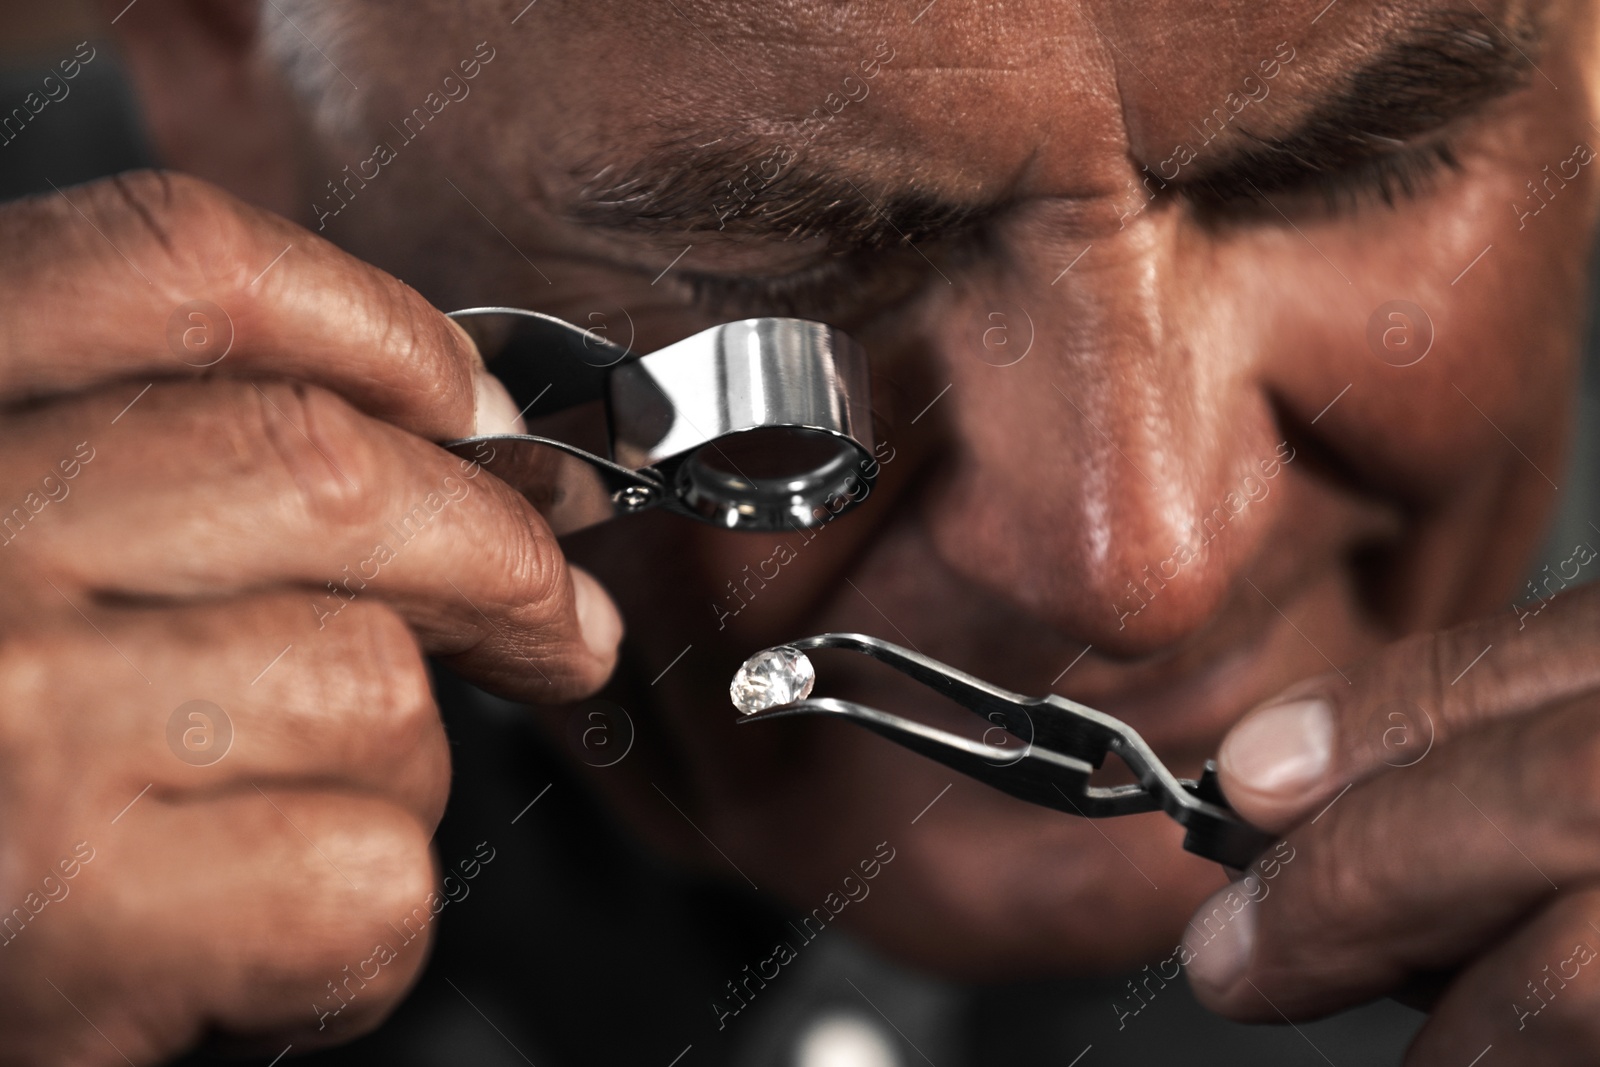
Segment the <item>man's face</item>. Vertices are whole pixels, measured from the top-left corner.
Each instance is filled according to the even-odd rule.
[[[649,834],[809,911],[881,840],[898,850],[894,869],[846,919],[903,956],[969,973],[1121,962],[1175,942],[1183,919],[1223,872],[1179,850],[1180,829],[1158,815],[1093,824],[1011,800],[942,768],[840,723],[785,723],[739,729],[723,694],[740,660],[768,644],[835,629],[881,635],[1021,693],[1059,692],[1129,720],[1179,773],[1193,774],[1241,712],[1292,681],[1345,664],[1397,635],[1504,607],[1558,490],[1595,190],[1596,31],[1588,4],[1499,2],[975,3],[501,3],[393,5],[351,0],[337,15],[299,10],[274,32],[317,91],[325,132],[303,168],[306,222],[450,306],[510,304],[558,314],[646,352],[718,321],[769,312],[819,318],[849,328],[870,351],[881,477],[864,506],[812,535],[735,535],[660,515],[627,520],[570,539],[569,554],[603,578],[628,618],[630,660],[613,691],[639,735],[629,758],[592,776]],[[819,656],[819,690],[981,735],[984,726],[886,673]],[[469,91],[426,113],[446,74]]]

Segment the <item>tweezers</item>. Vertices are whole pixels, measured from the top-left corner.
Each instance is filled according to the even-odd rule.
[[[1214,761],[1207,761],[1199,781],[1175,777],[1133,728],[1112,716],[1059,696],[1029,697],[1006,691],[926,656],[873,637],[854,633],[828,633],[785,643],[795,650],[839,649],[866,654],[960,704],[1022,742],[1021,746],[988,744],[856,703],[829,697],[810,698],[762,710],[741,719],[741,723],[809,715],[829,715],[843,718],[969,777],[1030,803],[1090,819],[1162,811],[1185,828],[1184,849],[1238,871],[1247,868],[1276,838],[1244,822],[1228,805],[1218,785]],[[1109,753],[1118,756],[1133,772],[1139,783],[1107,787],[1090,785],[1090,777]]]

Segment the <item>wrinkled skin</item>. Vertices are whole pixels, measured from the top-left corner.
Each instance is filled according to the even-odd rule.
[[[760,887],[809,910],[881,839],[898,851],[874,905],[845,912],[855,932],[907,960],[967,977],[1114,968],[1169,954],[1221,872],[1178,849],[1179,829],[1155,815],[1093,827],[957,779],[942,768],[836,723],[737,728],[722,696],[733,669],[754,649],[822,630],[865,630],[1022,692],[1061,692],[1125,718],[1182,774],[1221,749],[1225,787],[1245,815],[1287,836],[1297,859],[1189,971],[1205,1003],[1239,1018],[1307,1017],[1451,974],[1415,1062],[1465,1062],[1493,1040],[1511,1062],[1589,1062],[1598,1040],[1580,983],[1532,1023],[1506,1010],[1543,963],[1568,959],[1600,908],[1580,887],[1600,870],[1593,770],[1600,755],[1591,649],[1600,603],[1579,592],[1524,627],[1509,610],[1560,484],[1597,186],[1586,166],[1533,218],[1518,218],[1527,185],[1594,137],[1600,38],[1588,4],[1529,5],[1545,32],[1524,85],[1447,128],[1457,162],[1390,206],[1370,189],[1328,209],[1314,193],[1281,190],[1251,212],[1209,212],[1179,196],[1146,202],[1139,179],[1283,42],[1294,54],[1227,138],[1280,135],[1305,117],[1315,97],[1429,5],[1334,4],[957,5],[863,11],[821,4],[536,5],[343,3],[333,15],[284,5],[327,62],[269,10],[263,42],[248,4],[186,4],[142,4],[118,26],[156,138],[171,163],[308,227],[446,307],[511,303],[622,331],[647,351],[724,318],[788,306],[694,302],[688,275],[778,275],[826,260],[828,234],[792,240],[669,226],[631,236],[589,224],[578,209],[591,178],[671,137],[739,145],[812,110],[885,41],[894,55],[809,148],[808,160],[880,204],[907,188],[961,206],[1004,200],[965,240],[890,243],[866,270],[791,309],[847,325],[872,355],[877,432],[892,454],[868,503],[809,542],[733,616],[727,585],[795,539],[731,534],[651,515],[574,536],[563,547],[609,589],[629,627],[613,696],[640,728],[633,757],[592,777],[654,843],[737,877],[651,785],[652,780]],[[1333,703],[1320,725],[1295,720],[1328,756],[1325,767],[1275,774],[1225,734],[1243,714],[1295,683]],[[332,217],[325,187],[482,42],[494,51],[459,99]],[[1396,299],[1425,308],[1434,342],[1420,363],[1381,358],[1367,340],[1374,309]],[[915,715],[938,714],[898,679],[819,657],[825,691]],[[1424,762],[1397,768],[1371,730],[1397,693],[1417,702],[1437,736]],[[1135,612],[1128,585],[1169,560],[1208,514],[1244,493],[1252,497]],[[550,700],[504,656],[464,664],[469,678],[529,700]],[[440,440],[443,424],[365,405],[373,419]],[[185,1005],[171,1008],[249,1031],[288,1025]],[[1483,3],[1484,34],[1518,22],[1518,10]],[[146,1047],[158,1052],[194,1032],[174,1024]],[[287,51],[301,67],[299,96],[283,72]],[[413,805],[426,828],[438,783]],[[459,651],[433,627],[428,650]],[[248,372],[274,376],[271,352]]]

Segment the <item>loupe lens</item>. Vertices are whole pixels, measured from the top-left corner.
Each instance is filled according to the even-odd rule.
[[[729,434],[710,442],[684,458],[676,473],[679,504],[706,520],[731,529],[772,530],[815,527],[865,500],[877,467],[855,441],[830,432],[801,427],[773,426]]]

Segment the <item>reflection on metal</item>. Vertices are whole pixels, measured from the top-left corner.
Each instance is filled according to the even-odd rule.
[[[469,332],[530,423],[560,414],[572,417],[591,404],[590,423],[606,422],[604,441],[578,443],[536,434],[474,437],[446,443],[447,450],[478,463],[526,495],[559,535],[656,506],[726,528],[761,531],[815,527],[865,500],[876,476],[870,415],[869,374],[865,353],[848,335],[822,323],[786,318],[753,318],[719,325],[653,353],[640,355],[551,315],[508,308],[478,308],[455,312],[451,316]]]
[[[838,699],[815,697],[761,711],[739,721],[753,722],[798,715],[833,715],[865,727],[909,749],[1018,798],[1059,811],[1094,818],[1162,811],[1185,827],[1184,849],[1236,869],[1245,869],[1275,838],[1242,821],[1229,807],[1217,784],[1214,765],[1208,762],[1200,780],[1179,779],[1162,764],[1134,729],[1114,717],[1056,695],[1036,699],[1006,691],[933,659],[873,637],[849,633],[829,633],[785,643],[798,650],[841,649],[865,654],[881,661],[969,709],[1023,743],[1016,747],[975,741],[866,706]],[[1117,756],[1132,770],[1139,784],[1108,787],[1090,785],[1090,777],[1109,753]]]

